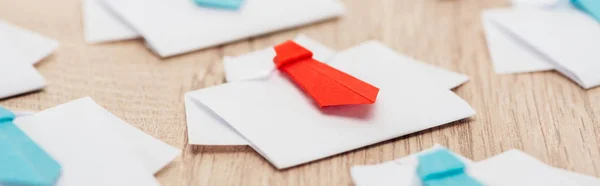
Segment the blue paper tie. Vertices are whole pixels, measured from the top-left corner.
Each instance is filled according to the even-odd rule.
[[[417,170],[417,174],[422,181],[424,186],[484,186],[480,182],[472,178],[467,174],[465,172],[465,164],[448,150],[444,148],[425,154],[418,157],[419,164]]]
[[[24,185],[47,186],[54,185],[60,175],[61,170],[61,166],[44,151],[13,123],[15,116],[12,112],[0,106],[0,185]]]
[[[578,9],[590,15],[600,22],[600,0],[571,0],[571,4],[577,8]]]
[[[200,5],[201,6],[213,8],[223,9],[238,10],[242,5],[244,1],[245,0],[194,0],[196,4]]]

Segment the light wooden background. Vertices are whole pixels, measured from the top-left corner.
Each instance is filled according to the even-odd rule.
[[[81,97],[90,96],[110,111],[146,132],[183,150],[183,155],[155,176],[166,186],[214,185],[352,185],[349,170],[352,165],[371,164],[399,158],[439,143],[474,160],[480,160],[513,148],[518,148],[552,165],[600,177],[600,88],[585,91],[556,72],[548,72],[513,75],[495,75],[490,62],[480,20],[481,9],[508,6],[506,0],[343,0],[348,10],[346,15],[339,19],[258,37],[167,59],[160,59],[145,48],[141,40],[136,40],[88,46],[83,40],[81,0],[0,0],[0,18],[61,41],[61,48],[37,66],[49,83],[44,91],[0,101],[1,105],[14,109],[41,110]],[[468,75],[473,79],[454,91],[473,106],[477,113],[472,119],[451,124],[374,145],[290,169],[278,171],[249,147],[207,147],[186,145],[186,128],[183,99],[184,92],[223,83],[223,68],[220,60],[225,55],[237,55],[258,49],[292,38],[298,33],[303,33],[338,50],[344,49],[371,39],[378,39],[400,52],[426,62]]]

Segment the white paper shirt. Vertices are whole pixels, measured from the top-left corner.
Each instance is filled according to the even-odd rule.
[[[600,85],[600,73],[597,72],[600,67],[600,54],[594,50],[600,47],[600,25],[591,17],[579,11],[568,9],[555,10],[533,9],[503,9],[501,10],[494,10],[490,15],[493,22],[511,36],[514,37],[512,45],[521,45],[521,47],[515,47],[507,50],[507,45],[498,48],[506,49],[500,55],[509,59],[524,61],[527,59],[535,59],[540,60],[552,65],[560,72],[584,88],[587,89]],[[525,56],[525,51],[528,52],[527,56],[519,60],[519,56]],[[512,57],[506,57],[511,54],[515,55]],[[512,49],[514,52],[505,52]],[[496,51],[491,47],[492,53]],[[515,51],[520,49],[520,53]]]
[[[381,89],[376,103],[371,105],[336,107],[320,109],[300,90],[276,70],[268,79],[234,82],[186,93],[186,103],[189,139],[190,144],[217,145],[228,145],[246,141],[277,168],[285,168],[312,161],[422,130],[459,120],[474,115],[474,110],[463,100],[449,90],[451,84],[456,85],[456,78],[442,79],[450,76],[444,71],[411,61],[398,55],[380,43],[368,42],[357,47],[339,53],[329,62],[331,66],[369,83]]]
[[[255,0],[247,1],[239,11],[222,10],[198,6],[192,0],[173,0],[169,1],[159,0],[103,0],[102,2],[128,25],[142,35],[150,47],[162,57],[166,57],[201,49],[280,30],[307,24],[339,16],[345,12],[343,5],[336,0]]]
[[[121,120],[95,103],[91,98],[83,98],[37,113],[32,116],[17,118],[14,123],[62,165],[61,175],[56,186],[103,186],[160,185],[152,175],[178,156],[180,151],[144,133]]]
[[[455,88],[469,80],[467,76],[449,71],[416,61],[414,59],[404,56],[398,54],[384,45],[375,41],[371,41],[357,47],[348,50],[341,53],[357,52],[354,56],[366,55],[367,56],[380,53],[389,60],[395,62],[385,64],[392,69],[403,69],[401,68],[413,69],[412,71],[406,72],[405,77],[414,76],[418,78],[411,78],[418,82],[426,84],[432,84],[449,89]],[[248,145],[248,142],[224,121],[213,113],[203,105],[198,103],[188,95],[193,93],[189,93],[185,97],[185,103],[188,127],[188,136],[190,144],[206,145]],[[269,48],[236,57],[230,57],[225,59],[224,64],[227,81],[231,82],[254,79],[259,78],[263,80],[274,72],[274,66],[272,60],[275,55],[273,48]],[[305,36],[300,35],[294,41],[313,52],[314,58],[325,62],[330,61],[335,56],[335,52],[327,47]]]

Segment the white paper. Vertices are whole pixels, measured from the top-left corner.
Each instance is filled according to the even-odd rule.
[[[562,1],[563,0],[511,0],[512,5],[516,7],[536,7],[547,8],[552,7],[558,4],[558,3]]]
[[[545,71],[554,69],[553,65],[548,62],[546,58],[538,53],[498,26],[492,20],[495,15],[504,13],[504,10],[485,10],[482,16],[483,25],[487,42],[490,57],[493,64],[495,72],[500,74],[519,73],[528,72]]]
[[[6,98],[42,89],[46,84],[44,79],[35,69],[32,64],[22,63],[12,63],[0,62],[0,99]]]
[[[84,34],[86,42],[91,43],[97,43],[132,39],[140,37],[138,33],[125,24],[116,16],[107,9],[97,0],[82,0],[83,8],[83,14]]]
[[[264,80],[233,82],[188,93],[187,97],[203,112],[194,113],[193,117],[207,119],[202,121],[188,121],[189,144],[207,144],[202,141],[195,141],[201,137],[206,138],[221,139],[222,134],[215,133],[212,129],[219,125],[229,125],[246,139],[256,151],[260,153],[277,168],[286,168],[412,133],[472,116],[476,113],[467,103],[449,90],[449,83],[457,83],[446,79],[440,79],[444,84],[437,83],[442,74],[431,73],[443,71],[423,64],[419,64],[397,55],[386,47],[376,42],[370,42],[337,54],[329,65],[380,88],[376,104],[325,108],[320,110],[305,93],[277,71]],[[220,118],[208,119],[216,115]],[[219,126],[220,130],[228,127]],[[228,130],[216,131],[223,132]]]
[[[345,61],[358,61],[366,63],[380,64],[366,67],[362,70],[368,70],[379,73],[387,73],[392,74],[390,79],[394,81],[409,81],[421,85],[439,87],[447,89],[453,89],[463,84],[469,80],[468,76],[454,72],[425,63],[417,61],[413,58],[400,54],[383,44],[377,41],[368,41],[360,45],[343,51],[334,56],[329,64],[341,63],[345,63]],[[357,65],[351,65],[353,71],[360,71],[361,66]],[[344,72],[349,72],[348,69]]]
[[[224,71],[227,82],[231,82],[256,79],[267,78],[276,69],[273,60],[276,54],[272,47],[268,47],[268,48],[235,57],[225,57],[224,61]],[[331,59],[335,55],[335,51],[303,35],[299,35],[293,41],[313,52],[313,58],[317,60],[325,63]]]
[[[0,68],[2,68],[5,63],[19,63],[32,65],[37,63],[49,55],[58,48],[58,42],[41,35],[13,25],[0,19]]]
[[[319,21],[342,15],[345,11],[343,5],[336,0],[257,0],[247,1],[239,11],[232,11],[208,8],[199,6],[190,0],[173,0],[169,1],[159,0],[103,0],[106,7],[110,9],[128,25],[142,35],[150,47],[162,57],[166,57],[185,53],[255,36]]]
[[[592,177],[552,167],[543,163],[536,159],[524,153],[517,150],[511,150],[491,158],[478,162],[471,167],[472,168],[470,174],[478,179],[483,181],[486,185],[493,186],[593,186],[600,185],[600,180]]]
[[[444,147],[436,144],[432,148],[424,150],[418,153],[407,156],[396,160],[374,165],[369,165],[353,166],[351,169],[351,176],[356,186],[421,186],[422,184],[416,173],[416,170],[418,166],[418,156]],[[472,162],[468,159],[456,154],[453,154],[456,156],[469,166]]]
[[[555,10],[531,9],[506,9],[504,10],[497,10],[494,14],[492,21],[509,32],[526,46],[539,55],[545,57],[547,62],[553,65],[561,73],[577,83],[583,88],[588,89],[600,85],[600,62],[600,54],[594,50],[600,47],[600,25],[591,17],[579,11],[567,9]]]
[[[14,123],[62,165],[62,173],[56,185],[60,186],[101,186],[160,185],[152,175],[164,166],[179,154],[178,150],[142,132],[121,120],[99,106],[90,98],[83,98],[37,113],[32,116],[18,118]]]

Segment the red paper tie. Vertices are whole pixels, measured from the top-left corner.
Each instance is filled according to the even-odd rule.
[[[292,41],[287,41],[274,47],[277,54],[274,61],[278,69],[288,75],[292,80],[315,100],[320,107],[345,105],[366,104],[371,104],[375,102],[380,88],[375,87],[352,76],[327,65],[312,58],[313,53]]]

